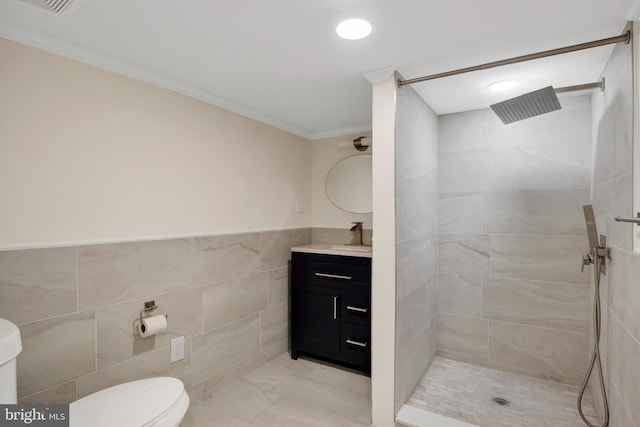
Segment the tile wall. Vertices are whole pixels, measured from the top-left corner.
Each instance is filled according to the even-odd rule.
[[[633,253],[632,240],[634,226],[627,223],[619,223],[614,220],[615,216],[633,217],[632,141],[633,116],[632,55],[630,45],[618,44],[615,49],[603,73],[606,80],[606,90],[593,96],[594,165],[593,172],[593,202],[599,234],[607,235],[609,244],[612,248],[612,258],[609,263],[607,275],[601,277],[602,333],[600,345],[604,367],[605,381],[611,412],[610,427],[640,427],[640,369],[638,362],[640,355],[640,257]],[[601,396],[596,373],[589,384],[596,408],[601,410]]]
[[[562,110],[506,126],[489,109],[439,116],[439,228],[437,297],[438,301],[437,350],[442,356],[529,375],[577,384],[586,369],[590,312],[589,272],[580,273],[579,261],[587,245],[582,206],[590,202],[591,144],[591,103],[588,96],[561,98]]]
[[[0,251],[0,316],[19,324],[24,348],[17,361],[19,401],[24,402],[66,403],[114,384],[151,376],[167,375],[180,378],[189,389],[193,401],[204,399],[218,388],[287,350],[289,337],[289,281],[290,247],[310,243],[311,229],[303,229],[69,247]],[[133,333],[133,323],[146,301],[154,299],[159,308],[157,313],[168,314],[168,330],[153,337],[141,338]],[[185,335],[185,360],[169,364],[169,340]]]
[[[405,87],[397,92],[396,132],[396,341],[395,409],[396,413],[408,398],[435,356],[435,345],[437,268],[438,211],[438,120],[436,115],[411,87]]]
[[[351,243],[353,237],[355,237],[355,233],[350,231],[351,223],[347,223],[344,228],[333,228],[315,227],[311,228],[311,243],[315,244],[318,243],[347,244]],[[363,242],[366,246],[372,243],[372,229],[363,229]]]

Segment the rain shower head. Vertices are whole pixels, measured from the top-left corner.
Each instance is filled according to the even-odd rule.
[[[549,86],[544,88],[518,96],[489,106],[505,125],[507,124],[550,112],[561,109],[561,106],[553,86]]]

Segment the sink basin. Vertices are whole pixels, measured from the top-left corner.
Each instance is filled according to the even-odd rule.
[[[332,244],[331,249],[346,251],[361,252],[369,252],[373,251],[371,246],[366,246],[350,245],[342,244],[340,245],[333,245]]]

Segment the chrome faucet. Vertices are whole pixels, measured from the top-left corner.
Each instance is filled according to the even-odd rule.
[[[349,230],[354,233],[350,245],[357,245],[362,246],[363,244],[363,222],[353,222],[351,223],[355,225]]]

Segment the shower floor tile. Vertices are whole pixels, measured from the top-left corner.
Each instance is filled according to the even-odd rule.
[[[436,357],[428,371],[415,390],[407,405],[484,427],[585,427],[579,416],[576,407],[578,387],[501,371],[442,358]],[[589,392],[584,395],[584,414],[593,422],[598,421]],[[510,403],[502,406],[492,400],[494,397],[506,399]]]

